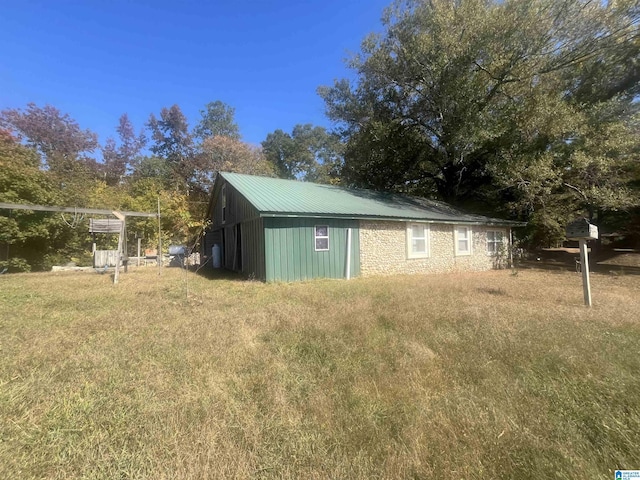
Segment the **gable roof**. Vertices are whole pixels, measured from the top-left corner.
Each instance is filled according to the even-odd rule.
[[[232,186],[254,206],[262,217],[292,216],[336,218],[354,218],[404,221],[408,220],[427,221],[442,223],[459,223],[513,226],[524,224],[511,221],[464,213],[442,202],[422,198],[363,189],[350,189],[338,186],[233,173],[220,172],[219,176]]]

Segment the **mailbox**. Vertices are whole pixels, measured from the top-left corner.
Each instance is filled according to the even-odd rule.
[[[579,240],[583,239],[585,240],[594,239],[598,239],[598,227],[595,225],[589,223],[585,218],[581,218],[568,224],[566,228],[566,235],[567,239],[572,240]]]

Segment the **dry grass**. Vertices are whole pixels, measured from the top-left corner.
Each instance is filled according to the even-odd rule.
[[[440,478],[444,479],[517,478],[613,478],[614,468],[640,468],[640,277],[593,275],[594,309],[583,308],[579,275],[526,271],[514,276],[505,271],[441,276],[415,276],[278,284],[204,278],[167,268],[159,278],[154,269],[141,269],[122,276],[119,286],[111,286],[109,277],[92,274],[37,274],[0,276],[0,478],[182,479],[193,478]]]

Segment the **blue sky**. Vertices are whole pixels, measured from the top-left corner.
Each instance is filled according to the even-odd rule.
[[[363,39],[369,32],[380,32],[382,11],[392,0],[226,1],[147,1],[89,0],[67,1],[1,0],[0,8],[0,108],[24,108],[29,101],[41,106],[50,104],[67,113],[83,127],[97,132],[101,143],[114,134],[121,113],[128,113],[136,128],[140,129],[152,113],[158,114],[162,107],[178,104],[194,126],[200,117],[199,112],[209,101],[220,100],[236,108],[236,118],[245,141],[256,144],[277,128],[290,132],[295,123],[331,126],[324,115],[324,104],[316,92],[318,85],[331,85],[334,79],[352,76],[343,60],[358,50]]]

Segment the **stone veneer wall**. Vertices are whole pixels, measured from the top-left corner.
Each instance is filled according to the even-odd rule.
[[[455,256],[454,233],[454,225],[440,224],[430,224],[430,256],[427,258],[407,259],[407,242],[406,233],[407,223],[403,222],[381,221],[361,221],[359,231],[361,276],[388,274],[439,273],[448,272],[489,270],[494,268],[496,257],[487,254],[486,235],[487,230],[503,230],[506,241],[507,230],[503,228],[494,228],[472,225],[472,254],[464,256]]]

